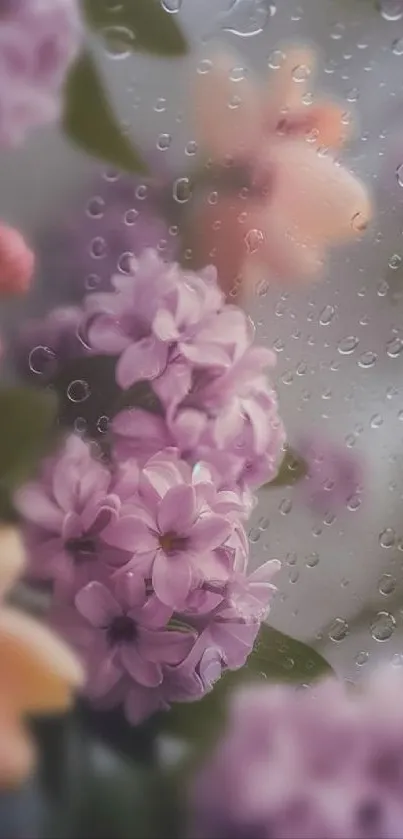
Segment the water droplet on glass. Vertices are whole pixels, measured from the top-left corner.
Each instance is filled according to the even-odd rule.
[[[353,229],[357,232],[363,232],[367,229],[368,225],[368,219],[363,213],[357,212],[352,216],[351,221],[351,225]],[[344,119],[344,124],[349,124],[350,120]],[[343,118],[341,121],[343,122]]]
[[[387,294],[389,290],[389,285],[386,280],[382,280],[377,287],[377,295],[380,297],[385,297]]]
[[[355,102],[358,100],[359,96],[359,92],[358,88],[353,88],[347,92],[346,98],[348,102]]]
[[[77,417],[74,422],[74,430],[79,434],[85,434],[87,430],[87,422],[85,418],[81,417]]]
[[[403,163],[398,165],[396,172],[396,175],[399,186],[403,187]]]
[[[403,55],[403,38],[399,38],[399,39],[394,40],[392,44],[392,51],[396,56],[400,56]]]
[[[378,589],[380,594],[384,596],[388,596],[392,594],[395,590],[396,586],[396,580],[391,574],[385,573],[380,578],[378,582]]]
[[[55,367],[57,362],[57,357],[54,351],[50,348],[45,346],[40,345],[35,347],[30,351],[28,359],[29,367],[32,372],[37,375],[50,374]]]
[[[403,654],[401,653],[394,653],[391,659],[391,662],[392,666],[397,667],[401,667],[403,664]]]
[[[316,567],[319,563],[320,559],[318,553],[314,552],[313,551],[306,559],[306,565],[308,568],[312,568]]]
[[[198,147],[197,142],[193,140],[188,142],[185,148],[185,153],[189,156],[193,156],[197,153]]]
[[[143,184],[141,184],[136,188],[135,193],[135,195],[137,199],[141,200],[145,200],[148,194],[148,189],[147,185]]]
[[[286,515],[290,513],[292,509],[292,503],[290,499],[283,499],[279,507],[280,512],[282,515]]]
[[[78,379],[71,382],[68,386],[67,391],[67,395],[70,400],[75,403],[80,403],[88,399],[91,393],[90,387],[88,383],[84,380],[78,380]]]
[[[378,4],[378,8],[382,17],[387,21],[391,21],[391,22],[399,20],[403,17],[403,5],[401,0],[379,0]]]
[[[96,259],[100,259],[106,257],[107,248],[106,241],[101,237],[95,237],[92,241],[90,247],[90,252],[92,257]]]
[[[396,626],[396,621],[392,614],[383,611],[378,612],[373,621],[370,628],[372,637],[377,641],[382,642],[389,640],[393,634]]]
[[[166,99],[162,97],[159,97],[156,102],[155,107],[154,105],[154,110],[159,113],[164,112],[166,109]]]
[[[107,433],[109,427],[109,423],[110,421],[108,416],[104,415],[103,415],[98,419],[97,424],[97,429],[99,433],[103,434]]]
[[[396,358],[402,353],[403,347],[403,339],[396,337],[394,337],[387,342],[386,347],[386,351],[388,356],[392,358]]]
[[[401,265],[402,261],[402,257],[398,254],[393,254],[389,259],[388,264],[390,269],[395,270],[397,270]]]
[[[264,235],[262,231],[257,229],[251,229],[245,236],[245,242],[247,246],[248,253],[252,254],[257,252],[263,243],[264,241]]]
[[[127,275],[131,275],[134,256],[133,252],[123,252],[119,257],[117,263],[117,267],[120,272]]]
[[[296,565],[297,561],[297,554],[294,552],[288,552],[286,556],[286,561],[288,565]]]
[[[336,308],[332,305],[328,304],[322,310],[319,317],[319,322],[322,326],[326,326],[330,324],[333,319],[336,312]]]
[[[171,135],[167,133],[163,133],[161,134],[160,134],[157,142],[157,146],[159,150],[164,151],[168,149],[169,149],[170,145],[171,145],[172,139]]]
[[[135,40],[135,33],[127,27],[114,25],[106,27],[102,30],[103,37],[105,45],[105,50],[108,56],[109,57],[116,60],[122,60],[130,56],[133,51]]]
[[[295,66],[292,71],[292,77],[295,82],[301,82],[306,81],[309,77],[311,73],[311,69],[309,65],[301,64]]]
[[[167,13],[172,14],[178,13],[180,11],[182,4],[182,0],[161,0],[161,6]]]
[[[284,61],[285,61],[286,57],[285,53],[280,50],[275,50],[270,53],[268,60],[268,64],[269,68],[276,70],[280,68]]]
[[[203,75],[209,73],[211,70],[213,66],[212,61],[209,59],[202,59],[199,64],[197,70],[198,73]]]
[[[370,422],[370,426],[372,429],[376,429],[382,426],[384,419],[378,412],[371,417]]]
[[[297,568],[291,568],[290,572],[289,573],[289,579],[290,583],[296,583],[299,579],[299,572]]]
[[[339,353],[343,355],[348,355],[354,352],[357,347],[359,343],[358,337],[352,336],[349,336],[342,338],[337,347]]]
[[[373,351],[367,351],[361,355],[358,361],[358,365],[362,368],[367,369],[372,367],[376,364],[377,356]]]
[[[393,528],[388,527],[381,531],[379,535],[379,543],[382,548],[387,549],[394,547],[396,539],[396,535]]]
[[[186,203],[192,196],[192,185],[190,179],[186,177],[183,177],[176,180],[173,185],[173,196],[175,200],[179,203]]]
[[[330,640],[336,643],[340,643],[342,641],[348,636],[349,632],[349,627],[347,621],[343,619],[338,617],[333,621],[328,633],[328,636]]]
[[[223,25],[221,30],[243,38],[248,38],[253,37],[263,32],[269,20],[276,12],[276,7],[275,3],[268,0],[232,0],[229,11],[222,16]]]
[[[100,218],[104,215],[105,207],[105,203],[104,199],[100,196],[94,196],[88,201],[87,208],[87,213],[90,217],[95,218]]]
[[[130,226],[135,224],[139,215],[139,211],[134,208],[131,208],[125,212],[125,223]]]
[[[366,664],[368,662],[369,658],[369,653],[366,651],[361,651],[359,652],[358,652],[355,658],[355,662],[358,666],[362,666]]]
[[[88,275],[85,279],[84,284],[86,290],[91,291],[95,290],[99,286],[101,282],[101,277],[100,279],[99,275],[93,273],[93,274]]]

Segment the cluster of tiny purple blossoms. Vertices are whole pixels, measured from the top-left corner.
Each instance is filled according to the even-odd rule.
[[[252,345],[254,329],[248,317],[238,307],[226,305],[212,268],[197,274],[163,262],[154,251],[145,251],[131,266],[131,273],[113,278],[114,291],[86,296],[78,325],[76,316],[70,320],[88,352],[116,356],[116,380],[123,391],[146,380],[159,401],[160,413],[154,414],[135,407],[119,412],[111,423],[107,458],[96,445],[75,434],[68,437],[61,452],[44,463],[39,479],[20,490],[17,501],[25,526],[33,576],[53,583],[52,621],[80,651],[88,670],[87,692],[92,701],[103,708],[123,704],[129,721],[135,724],[157,710],[167,709],[172,701],[192,701],[206,694],[225,670],[242,667],[252,649],[262,620],[266,617],[274,591],[272,580],[279,563],[271,560],[253,573],[248,573],[248,540],[243,526],[253,506],[252,490],[275,476],[283,453],[284,431],[278,415],[276,398],[263,369],[274,364],[272,352]]]
[[[0,145],[14,145],[20,143],[30,129],[41,124],[57,120],[60,115],[63,87],[68,69],[76,56],[82,41],[83,33],[77,0],[0,0]]]
[[[187,836],[196,839],[346,839],[403,839],[403,708],[401,699],[403,684],[402,670],[389,665],[374,673],[365,688],[351,692],[340,682],[329,680],[311,689],[297,690],[293,687],[258,685],[231,694],[227,728],[220,741],[192,782],[189,798],[190,825]]]

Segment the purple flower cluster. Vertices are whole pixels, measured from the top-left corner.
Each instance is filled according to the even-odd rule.
[[[1,0],[0,5],[0,145],[14,145],[21,142],[30,128],[58,119],[60,113],[62,90],[69,66],[76,56],[82,40],[82,29],[77,0]]]
[[[92,701],[105,708],[123,703],[128,720],[135,725],[156,710],[168,708],[172,701],[194,701],[209,691],[225,669],[237,669],[245,663],[270,604],[274,589],[271,580],[279,564],[270,561],[256,572],[248,575],[248,544],[242,521],[250,511],[247,493],[220,488],[207,466],[193,467],[181,459],[176,448],[162,449],[142,463],[130,458],[108,465],[91,446],[73,434],[58,455],[45,461],[38,480],[25,486],[17,495],[17,505],[25,521],[25,534],[31,559],[31,574],[53,584],[52,622],[79,651],[88,668],[87,692]]]
[[[88,295],[84,303],[85,315],[81,328],[82,339],[92,352],[117,356],[116,379],[121,388],[128,389],[139,381],[148,381],[163,407],[165,420],[152,419],[136,410],[126,411],[115,417],[114,430],[117,439],[115,453],[119,458],[142,457],[145,444],[148,452],[157,451],[167,445],[177,447],[186,461],[194,465],[201,461],[209,464],[221,486],[230,488],[235,484],[244,487],[255,487],[274,478],[277,471],[284,441],[284,430],[278,415],[277,399],[263,372],[265,367],[274,365],[274,354],[266,348],[252,346],[254,335],[253,324],[241,309],[227,304],[217,285],[215,268],[208,268],[198,274],[183,271],[178,265],[164,263],[153,250],[146,250],[138,260],[133,260],[131,275],[113,277],[114,292]]]
[[[195,839],[338,839],[403,839],[403,731],[403,674],[391,666],[374,675],[365,690],[351,693],[340,683],[329,681],[311,690],[297,691],[290,687],[253,686],[231,696],[227,730],[214,753],[199,771],[192,784],[190,799],[191,824],[189,835]]]

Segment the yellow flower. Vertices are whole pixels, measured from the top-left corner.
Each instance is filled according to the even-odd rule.
[[[4,525],[0,529],[0,642],[0,788],[19,783],[31,769],[34,759],[33,747],[25,729],[25,715],[63,712],[71,705],[72,691],[82,683],[83,675],[80,665],[67,646],[48,629],[32,618],[4,604],[3,597],[24,568],[25,558],[23,546],[17,529]]]

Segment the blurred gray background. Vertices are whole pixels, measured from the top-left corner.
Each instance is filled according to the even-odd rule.
[[[365,480],[361,503],[346,506],[324,520],[305,507],[298,487],[290,490],[262,490],[250,527],[251,552],[254,565],[274,556],[284,562],[271,621],[277,628],[316,645],[345,678],[355,678],[382,657],[403,664],[403,350],[403,187],[396,173],[403,160],[403,3],[386,0],[383,4],[368,0],[198,0],[164,0],[171,10],[178,6],[178,18],[198,54],[218,37],[240,52],[244,63],[263,75],[268,72],[269,55],[279,43],[299,39],[317,46],[320,57],[316,86],[345,100],[346,110],[358,115],[358,130],[343,154],[350,167],[368,182],[377,204],[374,221],[364,240],[332,256],[322,282],[310,288],[269,290],[251,310],[261,341],[276,348],[278,359],[276,378],[282,415],[292,444],[303,431],[317,432],[363,457]],[[48,302],[69,300],[69,291],[62,270],[44,282],[43,266],[46,261],[46,232],[75,205],[82,214],[105,174],[105,167],[72,148],[56,129],[37,131],[23,149],[0,154],[0,215],[20,227],[42,249],[35,292],[26,304],[8,308],[2,315],[5,328],[19,328],[29,312],[44,310]],[[179,174],[187,174],[189,159],[184,150],[193,137],[187,118],[187,95],[197,62],[194,54],[183,60],[168,62],[139,56],[107,54],[93,43],[118,114],[144,149],[152,149]],[[157,151],[159,135],[171,135],[169,150]]]

